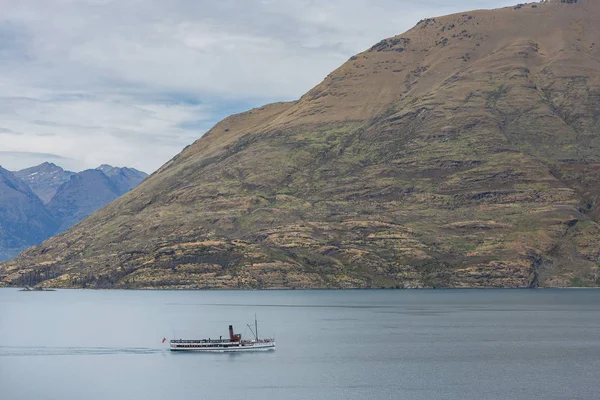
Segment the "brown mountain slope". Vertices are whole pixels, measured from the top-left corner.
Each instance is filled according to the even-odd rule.
[[[405,34],[384,40],[348,61],[296,102],[273,104],[225,119],[132,191],[66,232],[22,254],[16,261],[1,266],[0,279],[6,284],[36,283],[57,286],[130,287],[268,287],[563,286],[600,284],[600,203],[600,37],[597,27],[600,16],[600,1],[581,0],[575,4],[557,1],[489,11],[477,11],[424,20]]]

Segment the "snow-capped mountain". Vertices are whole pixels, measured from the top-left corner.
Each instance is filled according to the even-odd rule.
[[[45,162],[45,163],[18,171],[13,172],[14,175],[20,179],[41,199],[44,204],[48,204],[55,194],[58,188],[63,184],[69,181],[70,177],[76,174],[75,172],[67,171],[53,163]]]

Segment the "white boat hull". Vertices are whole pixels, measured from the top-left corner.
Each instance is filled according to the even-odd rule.
[[[215,352],[219,353],[232,352],[247,352],[266,351],[270,351],[275,350],[275,346],[268,347],[246,348],[240,348],[218,349],[180,349],[172,348],[169,350],[176,352],[201,352],[206,353]]]
[[[275,345],[274,341],[255,342],[237,343],[226,342],[220,343],[213,343],[207,344],[203,342],[183,341],[171,341],[170,346],[170,351],[185,352],[239,352],[262,351],[268,351],[275,350]]]

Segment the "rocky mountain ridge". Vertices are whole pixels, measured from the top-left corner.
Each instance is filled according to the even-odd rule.
[[[65,287],[171,288],[289,288],[594,286],[600,284],[600,56],[596,26],[600,18],[600,2],[580,0],[576,3],[552,1],[493,10],[480,10],[422,20],[407,33],[383,40],[347,61],[296,102],[272,104],[226,118],[137,187],[68,231],[22,253],[17,259],[0,267],[0,281],[7,285],[31,284]]]
[[[50,214],[41,201],[26,184],[9,171],[0,166],[0,260],[7,259],[14,257],[25,247],[41,242],[55,232],[58,226],[56,219]]]
[[[45,162],[40,165],[13,172],[14,175],[26,183],[33,192],[41,199],[44,204],[48,204],[55,195],[58,188],[69,180],[76,172],[66,171],[62,168],[52,163]]]
[[[23,249],[40,243],[51,236],[67,229],[87,216],[138,185],[148,175],[131,168],[120,168],[103,165],[96,169],[83,171],[78,173],[67,171],[54,164],[46,162],[40,165],[14,172],[2,170],[5,184],[0,190],[0,206],[5,212],[0,218],[0,223],[3,227],[2,232],[6,239],[0,246],[0,260],[9,259],[15,256]]]

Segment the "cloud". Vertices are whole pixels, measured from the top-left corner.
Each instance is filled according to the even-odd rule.
[[[0,155],[5,155],[15,157],[37,157],[48,158],[58,160],[63,160],[68,159],[68,158],[55,154],[47,153],[25,152],[0,151]]]
[[[405,31],[422,18],[472,9],[510,5],[513,1],[492,0],[448,1],[368,0],[222,0],[218,2],[191,0],[154,1],[116,0],[82,0],[75,2],[59,0],[0,0],[3,16],[0,26],[0,127],[0,141],[5,151],[55,154],[63,157],[64,167],[72,169],[91,168],[103,163],[131,166],[151,172],[199,137],[217,121],[229,114],[274,101],[297,99],[353,54],[366,49],[379,40]],[[14,165],[15,160],[0,152],[0,163]]]
[[[46,161],[55,161],[59,163],[64,163],[65,161],[69,161],[69,158],[56,154],[34,152],[0,151],[0,160],[4,160],[0,165],[7,169],[16,170],[24,169],[31,166],[40,164]]]

